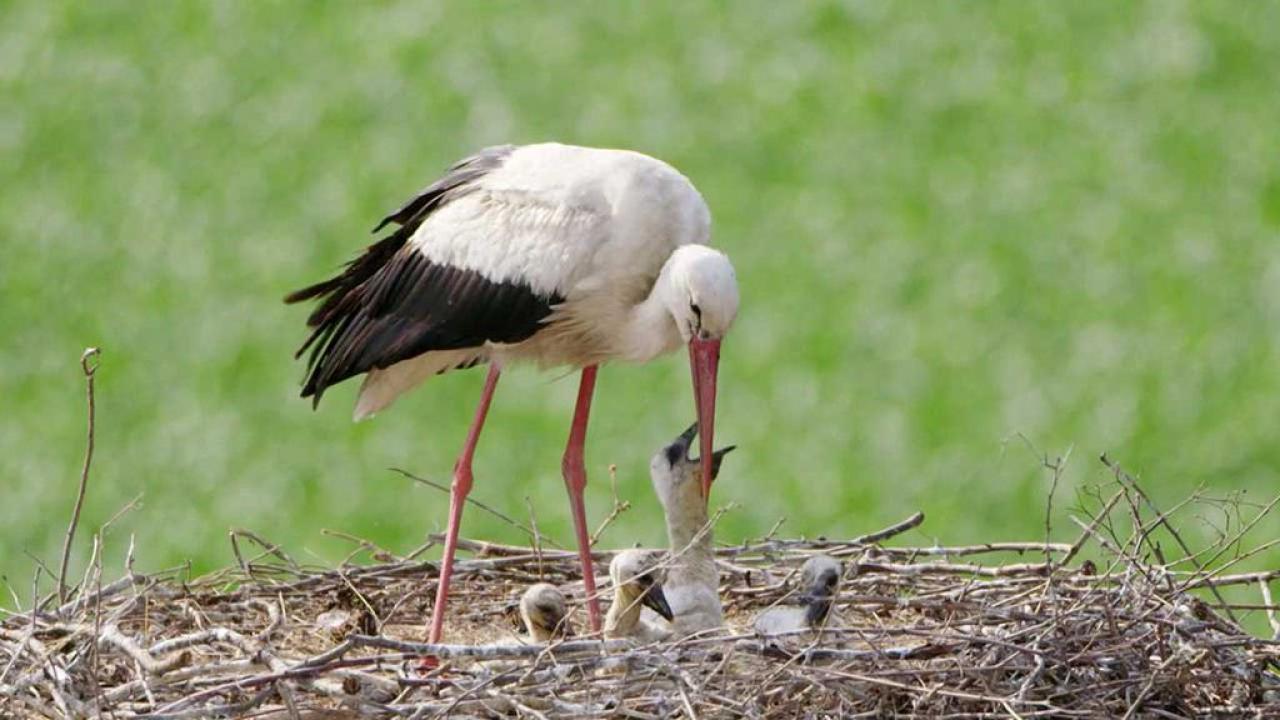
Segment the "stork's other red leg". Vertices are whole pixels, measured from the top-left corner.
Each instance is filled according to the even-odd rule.
[[[462,513],[466,497],[472,486],[472,461],[480,433],[485,421],[500,372],[496,365],[490,365],[481,398],[465,442],[463,450],[454,467],[446,538],[428,642],[437,644],[441,639],[444,617]]]
[[[562,462],[562,471],[569,495],[572,513],[582,566],[589,621],[593,632],[598,632],[601,627],[599,605],[596,594],[589,533],[587,528],[583,495],[586,482],[586,475],[584,459],[584,444],[591,402],[598,368],[593,365],[582,369],[580,385],[568,441]]]

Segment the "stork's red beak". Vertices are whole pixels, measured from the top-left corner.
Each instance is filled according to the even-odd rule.
[[[700,439],[700,459],[704,500],[709,497],[710,486],[712,482],[712,468],[714,441],[714,426],[717,378],[721,339],[706,340],[695,337],[689,343],[692,376]]]

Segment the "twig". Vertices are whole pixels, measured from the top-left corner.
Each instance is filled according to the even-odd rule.
[[[27,645],[36,633],[36,615],[35,608],[39,598],[39,580],[42,567],[38,565],[33,575],[32,586],[32,611],[30,615],[30,621],[26,633],[18,642],[12,653],[10,660],[0,674],[0,687],[3,687],[5,681],[21,655],[26,649]]]
[[[923,512],[917,512],[903,520],[878,531],[858,537],[850,541],[851,544],[862,545],[874,544],[912,529],[920,525],[925,519]]]
[[[529,515],[530,522],[530,526],[533,532],[533,549],[536,559],[536,566],[539,581],[545,581],[545,565],[543,557],[542,544],[542,540],[536,520],[536,515],[530,497],[525,495],[525,501]]]
[[[630,501],[620,501],[617,491],[616,465],[611,464],[608,469],[611,483],[612,497],[613,502],[611,510],[591,536],[589,542],[590,546],[595,546],[603,532],[613,523],[620,514],[630,508]]]
[[[1074,558],[1090,537],[1095,536],[1098,525],[1108,516],[1115,505],[1124,495],[1124,489],[1115,493],[1103,506],[1099,513],[1087,524],[1083,526],[1081,535],[1071,546],[1067,553],[1059,562],[1059,566],[1065,566]]]
[[[1131,487],[1134,491],[1156,515],[1155,524],[1164,526],[1199,571],[1204,569],[1181,536],[1141,487],[1133,476],[1123,470],[1119,464],[1110,460],[1104,453],[1100,458],[1104,465],[1113,471],[1117,480]],[[1255,521],[1266,515],[1275,503],[1274,499],[1267,507],[1260,511]],[[1227,602],[1214,587],[1210,586],[1211,591],[1221,604]],[[1235,616],[1228,607],[1227,612],[1232,621],[1236,621]],[[1211,565],[1219,555],[1215,554],[1205,565]],[[1253,525],[1249,525],[1240,534],[1241,538]],[[1138,538],[1144,537],[1145,533],[1139,533]]]
[[[90,347],[83,352],[80,361],[81,368],[86,380],[87,406],[87,432],[86,449],[76,498],[71,519],[64,540],[58,577],[58,597],[60,603],[66,603],[66,590],[65,577],[73,540],[76,532],[85,497],[94,448],[95,426],[95,408],[94,377],[98,367],[99,348]]]
[[[521,531],[531,539],[535,536],[535,531],[507,515],[480,501],[469,495],[466,498],[466,502],[488,513]],[[416,475],[400,468],[392,467],[390,470],[414,481],[448,494],[452,492],[449,487]],[[546,541],[558,548],[564,548],[553,540],[549,539]]]
[[[227,533],[233,549],[233,553],[246,576],[252,577],[254,564],[263,557],[270,555],[279,559],[293,569],[297,569],[298,565],[279,545],[269,542],[250,530],[243,528],[231,528]],[[246,561],[240,551],[238,537],[244,537],[260,546],[264,550],[261,554]]]
[[[391,552],[370,540],[350,533],[332,529],[322,528],[321,534],[342,539],[357,545],[356,554],[362,551],[369,552],[373,559],[382,562],[393,562],[403,560]]]

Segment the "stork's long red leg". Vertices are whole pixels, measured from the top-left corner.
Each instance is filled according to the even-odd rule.
[[[587,528],[583,495],[586,482],[586,475],[584,459],[584,444],[591,402],[598,368],[594,365],[582,369],[580,385],[568,441],[562,462],[562,471],[569,495],[583,573],[584,590],[586,594],[589,621],[593,632],[598,632],[601,627],[599,605],[596,594],[589,533]]]
[[[485,421],[500,372],[496,365],[490,365],[481,398],[465,442],[464,448],[454,467],[446,538],[428,642],[437,644],[441,639],[444,616],[461,518],[466,497],[473,484],[472,461],[480,433]]]

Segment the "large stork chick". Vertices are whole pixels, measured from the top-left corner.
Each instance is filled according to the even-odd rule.
[[[724,622],[719,590],[719,578],[715,563],[712,530],[708,521],[707,504],[702,492],[702,460],[689,458],[690,448],[698,431],[696,422],[671,443],[654,454],[650,463],[651,482],[664,510],[671,555],[671,561],[664,590],[674,618],[673,624],[677,634],[682,636],[723,627]],[[734,446],[714,451],[710,465],[713,481],[717,475],[724,457]]]

